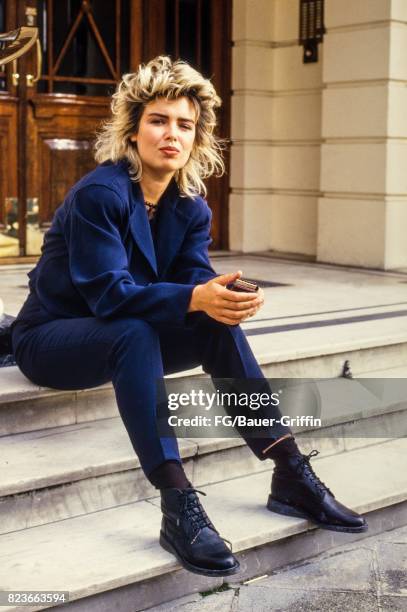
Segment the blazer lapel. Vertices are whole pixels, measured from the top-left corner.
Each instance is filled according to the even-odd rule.
[[[178,250],[184,238],[190,218],[183,214],[177,207],[179,196],[179,190],[174,177],[159,200],[160,211],[156,212],[159,216],[158,220],[156,243],[156,252],[155,250],[148,219],[145,209],[144,198],[139,183],[133,183],[134,208],[130,218],[131,231],[134,239],[150,265],[157,278],[163,278],[167,270]]]
[[[134,196],[134,208],[130,218],[130,227],[133,237],[139,248],[147,260],[156,277],[158,277],[157,263],[149,222],[145,208],[144,201],[140,186],[137,183],[133,183],[134,187],[133,192]]]
[[[163,207],[159,212],[156,243],[157,245],[157,252],[158,270],[160,278],[163,278],[171,263],[178,251],[183,241],[188,226],[189,220],[176,206],[165,205],[169,203],[163,203]]]

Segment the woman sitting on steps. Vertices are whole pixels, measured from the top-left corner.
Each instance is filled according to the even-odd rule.
[[[99,165],[71,188],[47,232],[39,262],[29,274],[30,293],[13,325],[12,340],[17,365],[34,384],[59,389],[91,388],[112,381],[120,414],[146,477],[160,491],[163,516],[159,542],[190,571],[211,576],[229,575],[239,571],[238,561],[207,516],[195,490],[184,473],[176,437],[158,437],[156,418],[156,381],[166,374],[199,366],[214,379],[258,379],[271,392],[239,324],[257,312],[264,302],[264,293],[239,293],[226,287],[240,276],[240,271],[217,276],[209,262],[211,211],[205,200],[204,178],[223,171],[220,143],[214,136],[215,110],[221,103],[211,82],[187,64],[161,55],[122,79],[112,100],[112,116],[98,135],[95,157]],[[247,437],[245,441],[259,460],[271,459],[276,463],[267,508],[283,514],[306,517],[323,528],[348,532],[364,531],[368,526],[361,516],[339,503],[314,472],[309,461],[316,451],[307,456],[301,453],[288,426],[271,426],[261,438]],[[228,413],[234,415],[238,407],[229,406]]]

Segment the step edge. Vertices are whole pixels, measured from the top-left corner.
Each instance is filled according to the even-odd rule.
[[[285,353],[275,352],[257,353],[256,357],[259,364],[262,365],[277,364],[316,357],[331,356],[336,354],[340,355],[345,353],[391,346],[397,346],[407,343],[407,334],[403,334],[396,337],[388,338],[380,337],[382,338],[364,339],[357,342],[351,342],[339,343],[335,345],[331,344],[324,344],[305,350],[292,350]],[[110,390],[112,387],[111,383],[88,389],[66,390],[60,390],[37,386],[32,383],[32,389],[27,389],[23,391],[8,392],[4,393],[0,392],[0,404],[26,400],[27,399],[40,399],[44,397],[56,396],[73,393],[84,393],[97,390]],[[200,367],[168,375],[164,378],[195,377],[204,374],[203,369]],[[19,366],[11,366],[3,369],[17,371]],[[0,368],[0,379],[1,381],[2,368]],[[27,385],[27,379],[25,379],[23,384]],[[22,373],[20,377],[25,377]]]

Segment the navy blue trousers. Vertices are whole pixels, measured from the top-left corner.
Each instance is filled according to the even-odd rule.
[[[168,374],[202,365],[204,371],[214,379],[228,378],[241,379],[265,379],[241,328],[220,323],[200,312],[188,315],[186,324],[182,326],[153,325],[139,319],[131,317],[103,320],[92,317],[53,320],[30,328],[17,323],[13,330],[13,349],[18,366],[27,378],[37,385],[63,390],[95,387],[112,381],[120,414],[146,477],[164,461],[172,459],[181,462],[176,436],[160,438],[157,431],[156,416],[157,380]],[[259,459],[266,459],[261,451],[284,434],[291,432],[288,427],[276,424],[259,438],[245,437],[247,444]],[[268,412],[267,416],[279,417],[280,413],[276,406],[273,413]],[[231,415],[236,414],[232,405],[224,409]]]

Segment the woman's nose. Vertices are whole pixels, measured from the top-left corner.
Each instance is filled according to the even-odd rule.
[[[176,124],[171,123],[168,125],[167,136],[168,138],[175,139],[177,138],[178,130],[178,128]]]

